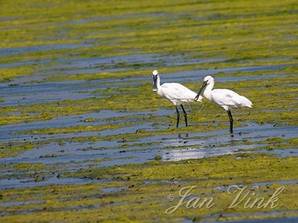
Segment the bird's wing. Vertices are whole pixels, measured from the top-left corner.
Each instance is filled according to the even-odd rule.
[[[161,88],[162,86],[163,95],[170,100],[187,101],[193,101],[197,94],[193,91],[182,85],[178,83],[164,83],[166,84],[162,84]]]
[[[245,97],[240,95],[235,92],[231,90],[225,89],[216,89],[212,91],[212,99],[218,104],[222,106],[241,107],[251,107],[252,105],[251,101]]]

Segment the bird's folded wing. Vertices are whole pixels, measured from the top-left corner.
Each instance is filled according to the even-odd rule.
[[[184,86],[180,84],[176,83],[167,83],[162,85],[162,89],[164,96],[171,100],[178,100],[185,101],[194,100],[197,94],[191,90]]]
[[[217,104],[224,106],[240,107],[245,106],[250,107],[252,104],[248,99],[243,96],[242,96],[231,90],[225,89],[216,89],[212,91],[213,99]]]

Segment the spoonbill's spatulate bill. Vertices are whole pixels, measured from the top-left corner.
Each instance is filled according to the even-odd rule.
[[[187,114],[183,106],[183,104],[194,102],[197,94],[193,91],[182,85],[178,83],[166,83],[160,84],[160,78],[157,70],[153,70],[153,91],[157,92],[158,95],[167,99],[174,104],[176,108],[177,118],[176,126],[178,129],[179,123],[180,115],[178,107],[180,106],[183,112],[185,121],[185,125],[188,126],[187,115]],[[198,96],[196,100],[197,101],[201,101],[203,97],[199,96]]]
[[[249,107],[250,108],[252,107],[252,103],[249,99],[245,97],[240,95],[233,91],[228,89],[213,89],[214,85],[214,78],[210,76],[206,76],[203,81],[204,81],[202,86],[194,100],[200,100],[201,95],[211,101],[222,107],[228,113],[230,124],[230,133],[233,134],[233,119],[231,111],[231,108]]]

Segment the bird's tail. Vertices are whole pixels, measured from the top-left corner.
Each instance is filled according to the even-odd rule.
[[[241,96],[242,98],[242,106],[252,108],[252,104],[253,105],[251,101],[247,98],[243,96]]]

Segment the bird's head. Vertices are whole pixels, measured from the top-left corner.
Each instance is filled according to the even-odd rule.
[[[204,76],[203,82],[207,84],[205,85],[212,84],[210,83],[214,82],[214,78],[211,76],[206,76],[205,78]]]
[[[158,72],[159,71],[155,70],[152,72],[153,84],[153,91],[157,92],[155,91],[157,91],[157,87],[158,83],[157,84],[158,80]]]
[[[204,91],[207,86],[213,83],[214,83],[214,78],[211,76],[208,76],[204,77],[202,86],[201,87],[196,97],[195,96],[195,101],[197,101],[201,98],[200,96]]]

